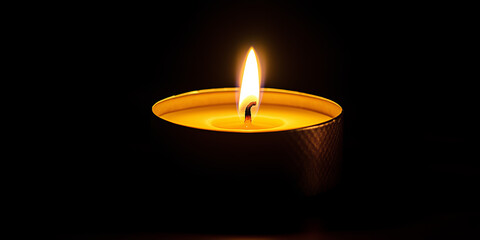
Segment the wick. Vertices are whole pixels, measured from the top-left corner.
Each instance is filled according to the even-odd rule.
[[[248,125],[249,124],[251,124],[251,108],[256,105],[256,101],[252,102],[250,102],[247,106],[245,110],[245,119],[244,123]]]

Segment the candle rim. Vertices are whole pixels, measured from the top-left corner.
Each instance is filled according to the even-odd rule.
[[[259,92],[269,92],[282,93],[295,94],[320,100],[328,102],[335,105],[339,108],[339,114],[326,121],[315,124],[293,129],[279,130],[275,131],[255,132],[246,132],[226,131],[222,131],[212,130],[189,126],[184,125],[171,122],[172,124],[178,125],[184,127],[197,129],[207,131],[211,131],[229,133],[252,134],[273,133],[277,133],[294,132],[307,130],[329,124],[338,120],[343,114],[343,108],[337,103],[329,99],[319,96],[307,93],[291,90],[280,89],[274,88],[261,88]],[[238,91],[239,87],[226,87],[224,88],[215,88],[196,90],[191,91],[168,97],[156,102],[152,107],[152,112],[158,117],[170,123],[170,121],[162,118],[155,113],[155,106],[162,103],[173,99],[186,97],[192,95],[208,93],[217,92],[225,92]]]
[[[198,90],[195,90],[179,94],[168,97],[156,102],[152,107],[152,111],[155,106],[155,105],[160,104],[163,102],[176,98],[190,96],[190,95],[199,94],[222,91],[223,92],[234,91],[238,91],[239,87],[228,87],[224,88],[214,88]],[[327,101],[334,104],[338,107],[340,108],[341,112],[343,112],[343,108],[337,103],[329,99],[319,96],[307,93],[292,90],[288,90],[275,88],[261,88],[260,91],[262,92],[266,91],[270,92],[285,93],[295,94],[322,100]]]

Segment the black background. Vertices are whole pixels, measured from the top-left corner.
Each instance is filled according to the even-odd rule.
[[[55,102],[55,121],[49,122],[56,130],[55,141],[47,144],[48,160],[41,164],[42,169],[38,208],[48,220],[46,229],[56,234],[137,233],[269,233],[297,232],[308,218],[320,221],[317,228],[329,233],[365,232],[375,234],[384,231],[419,237],[444,237],[469,236],[478,226],[478,184],[479,168],[473,142],[474,96],[474,80],[467,74],[473,66],[471,60],[472,22],[466,6],[419,4],[341,4],[300,2],[280,3],[243,1],[234,3],[194,3],[160,4],[154,6],[102,5],[82,6],[67,8],[51,20],[56,41],[50,43],[58,54],[61,79],[49,102]],[[345,120],[343,178],[338,188],[326,195],[294,202],[298,207],[272,205],[290,210],[284,216],[286,224],[280,224],[265,216],[276,211],[251,216],[253,224],[237,227],[227,223],[210,222],[205,219],[218,217],[219,212],[202,210],[198,195],[176,194],[175,179],[168,183],[155,183],[156,175],[162,168],[161,158],[169,157],[153,154],[161,147],[151,143],[152,105],[163,98],[192,90],[235,86],[240,64],[249,46],[255,46],[265,72],[265,87],[288,89],[314,94],[334,100],[343,107]],[[246,217],[235,220],[225,216],[235,208],[226,204],[224,219],[236,224],[249,221]]]

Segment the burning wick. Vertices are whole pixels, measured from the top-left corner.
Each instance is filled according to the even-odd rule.
[[[244,123],[247,125],[251,124],[251,108],[256,105],[256,101],[252,102],[250,102],[247,106],[245,110],[245,119]]]

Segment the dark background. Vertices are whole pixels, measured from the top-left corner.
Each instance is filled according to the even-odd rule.
[[[194,3],[160,4],[156,6],[102,5],[71,7],[53,18],[54,31],[62,38],[53,44],[59,53],[62,81],[57,94],[66,104],[59,104],[54,124],[59,133],[47,151],[50,156],[44,165],[39,207],[48,217],[46,229],[56,234],[141,233],[194,233],[275,234],[302,231],[309,221],[317,222],[315,229],[331,234],[360,233],[368,236],[378,234],[439,238],[478,235],[478,189],[479,167],[474,148],[474,81],[468,73],[473,66],[471,60],[472,22],[466,6],[419,4],[341,4],[301,2],[279,3],[242,1],[235,3]],[[219,211],[206,212],[197,195],[176,194],[175,181],[156,183],[155,171],[162,168],[161,160],[170,156],[157,156],[159,146],[152,143],[152,105],[163,98],[192,90],[235,86],[240,63],[249,46],[255,46],[265,72],[265,87],[288,89],[319,95],[333,100],[343,106],[345,123],[344,144],[344,173],[339,187],[328,194],[293,202],[294,206],[272,204],[277,209],[289,209],[283,215],[273,208],[251,219],[226,217],[235,208],[226,204],[224,220],[210,222],[206,219],[218,217]],[[243,226],[237,224],[251,220],[252,224]]]

